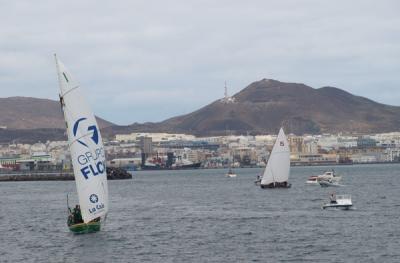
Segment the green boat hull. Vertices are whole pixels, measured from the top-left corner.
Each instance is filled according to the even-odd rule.
[[[99,222],[90,222],[88,223],[82,223],[71,225],[68,226],[71,232],[72,232],[75,234],[80,234],[91,233],[100,231],[101,227],[101,223]]]

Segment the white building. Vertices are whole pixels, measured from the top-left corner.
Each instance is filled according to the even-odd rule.
[[[137,141],[141,137],[147,137],[152,138],[152,142],[156,142],[154,143],[166,141],[183,140],[194,140],[196,137],[192,135],[182,134],[159,133],[132,133],[130,134],[117,134],[116,136],[116,140],[122,142],[120,141],[126,142]]]

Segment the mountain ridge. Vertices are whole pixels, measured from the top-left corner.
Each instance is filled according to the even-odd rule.
[[[42,129],[46,128],[53,129],[65,129],[65,123],[62,111],[59,102],[54,100],[30,97],[16,96],[12,96],[14,97],[0,98],[0,126],[4,126],[10,129],[17,129],[15,130],[24,129]],[[99,117],[96,117],[100,127],[106,127],[116,125]]]
[[[216,100],[188,114],[172,117],[160,122],[134,123],[130,125],[116,125],[108,121],[97,118],[104,137],[112,138],[116,134],[136,132],[158,132],[185,133],[200,136],[213,136],[231,134],[265,134],[277,133],[281,126],[285,127],[285,132],[299,135],[306,134],[333,133],[343,132],[348,133],[375,133],[396,131],[400,130],[400,107],[382,104],[361,96],[357,96],[336,87],[327,86],[316,89],[301,83],[288,83],[270,79],[263,79],[252,83],[231,97],[235,100],[228,103],[223,99]],[[0,141],[15,139],[25,140],[40,139],[40,140],[65,138],[65,125],[61,110],[57,101],[25,97],[0,98],[0,126],[7,126],[7,131],[0,131]],[[11,130],[15,130],[20,136],[13,136]]]
[[[255,134],[276,133],[280,126],[284,126],[286,131],[297,134],[331,132],[367,133],[392,131],[400,129],[400,121],[396,118],[400,113],[400,107],[385,105],[361,96],[357,96],[338,88],[327,86],[316,89],[301,83],[288,83],[270,79],[264,79],[254,82],[231,97],[235,99],[235,103],[225,103],[221,100],[217,100],[191,113],[170,118],[161,122],[145,126],[159,131],[174,132],[184,132],[202,136],[207,135],[223,135],[227,133],[245,134],[249,132]],[[135,132],[144,126],[135,124],[128,126]]]

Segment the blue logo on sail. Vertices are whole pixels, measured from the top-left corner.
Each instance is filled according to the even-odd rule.
[[[92,141],[98,146],[100,138],[99,132],[96,125],[83,126],[84,121],[88,119],[84,117],[78,119],[73,126],[73,134],[76,138],[76,141],[80,144],[88,148],[86,151],[81,153],[77,158],[77,162],[81,165],[80,170],[82,174],[85,179],[89,179],[90,174],[92,176],[103,175],[106,169],[105,167],[104,156],[105,158],[104,150],[102,146],[93,147],[93,144],[88,145],[90,141],[89,139],[82,139],[88,135]]]
[[[91,194],[89,198],[90,202],[93,203],[93,204],[98,202],[98,200],[99,200],[97,195],[95,194]]]
[[[98,144],[99,140],[99,136],[97,127],[95,126],[97,125],[90,125],[92,126],[88,126],[87,131],[92,131],[93,133],[91,137],[91,138],[95,144]],[[75,137],[76,137],[79,126],[79,124],[83,121],[87,119],[88,118],[79,118],[75,123],[73,127],[73,133]],[[77,141],[81,144],[85,146],[86,147],[88,147],[88,145],[84,142],[79,139]]]

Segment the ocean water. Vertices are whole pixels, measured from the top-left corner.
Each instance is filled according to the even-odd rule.
[[[336,188],[324,188],[304,184],[308,176],[322,173],[328,167],[296,167],[291,170],[292,189],[261,189],[252,183],[261,169],[237,169],[238,178],[224,178],[225,170],[159,171],[137,172],[132,180],[109,181],[110,212],[103,230],[94,234],[78,235],[71,234],[66,225],[66,193],[76,191],[74,182],[15,182],[0,183],[0,262],[300,262],[400,262],[400,165],[364,165],[333,167],[343,176],[342,183],[347,186]],[[355,209],[350,211],[329,211],[321,209],[321,205],[326,202],[331,191],[341,194],[351,194]]]

